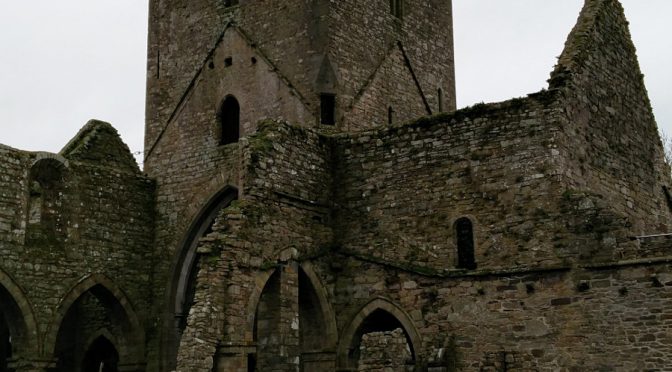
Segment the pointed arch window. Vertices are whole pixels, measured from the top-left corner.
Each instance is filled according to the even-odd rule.
[[[457,253],[458,257],[457,262],[457,267],[470,270],[476,269],[474,236],[473,231],[473,225],[470,219],[465,217],[462,217],[455,222],[455,232],[457,247]]]
[[[234,96],[230,95],[225,98],[220,107],[218,114],[218,118],[220,134],[220,145],[224,145],[232,143],[238,142],[240,135],[240,107],[238,101]]]

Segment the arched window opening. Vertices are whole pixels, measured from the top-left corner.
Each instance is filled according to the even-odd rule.
[[[438,113],[443,112],[443,92],[442,88],[439,88],[437,93],[438,101]]]
[[[321,124],[326,125],[335,125],[336,119],[335,120],[336,100],[336,96],[333,94],[324,93],[320,95]]]
[[[455,223],[455,231],[457,247],[457,252],[458,258],[456,267],[471,270],[477,267],[475,259],[475,248],[472,222],[468,218],[464,217],[459,219]]]
[[[27,241],[59,241],[64,239],[66,232],[66,224],[64,220],[63,205],[62,197],[64,189],[64,165],[60,162],[54,159],[42,159],[34,164],[30,171],[29,188],[29,198],[27,214]]]
[[[93,278],[82,282],[69,293],[58,312],[63,316],[58,323],[57,332],[48,336],[47,345],[54,345],[53,353],[57,360],[56,371],[61,372],[77,371],[90,372],[117,372],[119,365],[127,365],[141,362],[144,357],[144,335],[137,318],[126,298],[117,289],[111,290],[105,285],[96,283]]]
[[[234,96],[227,96],[221,104],[218,116],[220,127],[220,145],[224,145],[232,143],[238,142],[240,135],[240,107],[238,102]]]
[[[395,16],[396,18],[401,19],[403,18],[403,0],[390,0],[390,10],[391,14]]]
[[[388,109],[388,125],[392,125],[394,122],[394,112],[395,112],[392,106],[389,106]]]
[[[119,355],[115,347],[107,338],[100,336],[89,347],[84,357],[82,368],[82,372],[118,372]]]
[[[356,366],[359,371],[375,369],[376,366],[384,365],[389,367],[393,370],[406,370],[415,364],[415,357],[409,337],[400,321],[393,315],[382,309],[377,309],[364,320],[357,331],[349,352],[349,357],[352,366]]]

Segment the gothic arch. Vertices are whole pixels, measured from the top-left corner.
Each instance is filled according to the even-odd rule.
[[[23,291],[9,275],[0,268],[0,309],[8,318],[8,327],[10,332],[18,342],[14,347],[17,351],[31,355],[38,355],[43,351],[39,349],[40,342],[37,329],[37,322],[31,305]]]
[[[84,344],[88,346],[92,344],[97,339],[101,337],[103,337],[110,341],[112,344],[117,345],[119,344],[117,339],[109,330],[105,328],[106,329],[101,329],[94,333],[89,337],[87,339],[85,343]]]
[[[299,265],[299,269],[308,277],[318,299],[320,304],[320,311],[322,316],[325,321],[325,336],[328,340],[328,348],[335,349],[338,341],[338,334],[336,320],[333,309],[328,301],[327,292],[315,272],[310,262],[305,262]],[[255,313],[263,292],[271,276],[278,270],[274,269],[259,273],[254,278],[255,282],[251,292],[250,299],[247,306],[247,329],[252,335],[255,322]]]
[[[124,324],[120,324],[125,334],[126,345],[117,345],[125,364],[141,364],[144,359],[145,336],[142,324],[129,299],[117,285],[103,274],[89,274],[80,280],[60,301],[52,321],[47,331],[45,341],[45,355],[50,356],[55,355],[57,347],[57,342],[64,320],[75,303],[86,293],[90,291],[95,291],[111,300],[120,309]]]
[[[196,251],[198,240],[209,228],[221,210],[229,206],[234,200],[238,199],[238,189],[228,185],[222,188],[220,179],[213,179],[214,185],[218,185],[216,192],[210,194],[206,203],[202,204],[192,201],[184,214],[192,217],[191,222],[183,231],[181,240],[177,246],[171,269],[170,281],[166,287],[167,291],[166,300],[167,307],[164,322],[165,326],[162,339],[163,349],[163,362],[168,370],[174,367],[176,354],[186,317],[185,308],[188,304],[190,287],[194,279],[197,256]],[[191,200],[203,200],[203,194],[199,194],[200,199]]]
[[[413,356],[417,359],[418,352],[422,346],[422,340],[409,315],[403,310],[396,305],[386,299],[380,298],[376,298],[363,307],[352,319],[341,335],[337,355],[337,367],[343,369],[354,368],[357,363],[350,358],[351,350],[360,341],[361,335],[358,334],[366,320],[373,314],[378,311],[384,312],[395,318],[399,325],[404,331]]]
[[[328,300],[327,292],[325,288],[314,270],[310,262],[305,262],[300,265],[300,269],[307,277],[318,300],[322,319],[324,322],[324,327],[326,342],[325,348],[329,350],[335,351],[338,341],[338,332],[333,308]]]

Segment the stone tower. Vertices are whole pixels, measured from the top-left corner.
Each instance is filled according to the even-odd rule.
[[[256,121],[267,117],[282,118],[307,126],[332,125],[341,130],[351,131],[408,120],[428,114],[455,110],[455,101],[451,1],[440,0],[424,1],[417,0],[333,1],[323,0],[219,1],[152,0],[150,4],[146,152],[150,157],[167,127],[179,121],[185,106],[198,105],[204,118],[214,122],[225,96],[233,95],[240,105],[240,130],[242,135],[253,132]]]
[[[177,331],[166,328],[163,351],[169,366],[185,323],[193,287],[196,263],[195,241],[215,216],[201,215],[201,209],[231,201],[244,182],[242,147],[236,142],[256,132],[258,121],[269,118],[284,119],[299,126],[312,127],[328,133],[372,129],[455,108],[455,100],[451,0],[378,0],[374,1],[284,0],[257,1],[243,0],[150,0],[145,153],[145,173],[157,179],[157,249],[171,259],[159,265],[156,287],[163,289],[168,282],[166,307],[156,309],[166,314],[165,324],[175,324]],[[222,185],[230,185],[229,193],[221,193]],[[193,206],[193,214],[183,212]]]

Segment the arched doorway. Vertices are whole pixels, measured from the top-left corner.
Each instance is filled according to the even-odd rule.
[[[21,290],[12,280],[7,274],[0,270],[0,372],[5,372],[9,371],[8,360],[13,358],[22,357],[32,357],[38,353],[37,329],[35,319],[29,302]]]
[[[118,372],[119,354],[113,344],[105,336],[100,336],[95,339],[87,349],[82,365],[82,372]]]
[[[388,301],[381,299],[376,299],[360,310],[343,334],[338,352],[338,368],[357,371],[377,370],[383,368],[393,371],[401,371],[412,370],[417,363],[417,349],[421,344],[420,337],[406,313]]]
[[[314,272],[295,263],[289,263],[275,270],[267,280],[257,303],[253,332],[253,339],[256,346],[256,354],[248,356],[248,371],[271,370],[279,364],[298,358],[301,371],[326,371],[335,369],[335,353],[337,334],[335,319],[326,299],[326,294]]]
[[[216,219],[220,212],[238,198],[238,192],[236,188],[227,186],[212,196],[199,212],[188,229],[184,238],[179,246],[172,277],[168,287],[170,291],[169,308],[166,312],[170,318],[166,323],[169,329],[165,329],[164,348],[164,370],[172,370],[176,368],[177,354],[182,335],[187,325],[187,318],[194,300],[198,270],[198,256],[196,248],[200,239],[211,232]]]
[[[52,353],[57,360],[56,372],[79,372],[100,371],[101,366],[106,371],[115,372],[129,367],[143,365],[145,348],[144,330],[128,298],[108,279],[101,275],[92,275],[81,281],[63,299],[45,339],[45,353]]]

